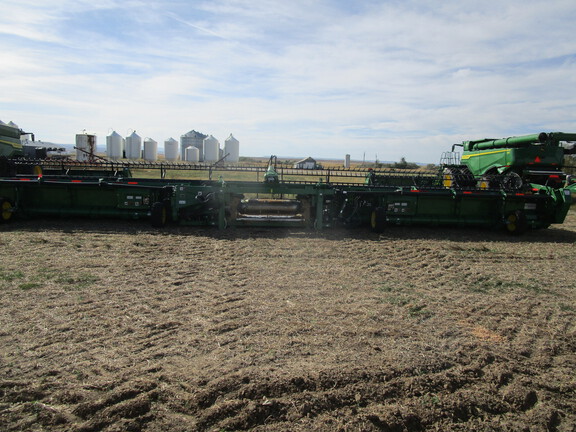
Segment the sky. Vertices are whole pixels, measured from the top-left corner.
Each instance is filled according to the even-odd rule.
[[[231,132],[239,141],[241,156],[313,157],[320,159],[341,159],[348,153],[355,160],[399,161],[403,157],[412,162],[438,163],[442,153],[463,140],[494,138],[553,131],[576,132],[576,3],[572,0],[355,0],[97,0],[0,0],[3,18],[0,33],[0,119],[35,133],[38,140],[72,145],[77,133],[96,133],[99,146],[113,130],[126,137],[132,133],[158,141],[160,148],[164,140],[194,130],[216,137],[222,145]]]

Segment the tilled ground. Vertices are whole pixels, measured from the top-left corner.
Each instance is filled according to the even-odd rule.
[[[158,233],[139,223],[66,220],[18,222],[0,227],[0,430],[109,431],[229,431],[233,430],[300,431],[500,431],[576,431],[576,313],[574,263],[576,252],[576,216],[573,212],[564,225],[515,238],[486,230],[417,228],[391,228],[381,236],[365,230],[316,232],[284,229],[246,229],[224,230],[173,227]]]

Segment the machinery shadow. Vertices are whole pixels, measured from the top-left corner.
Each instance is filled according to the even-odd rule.
[[[298,227],[239,227],[220,230],[216,227],[171,225],[161,228],[152,228],[147,220],[135,221],[79,218],[54,218],[52,219],[39,219],[17,220],[0,226],[0,233],[13,231],[30,232],[61,233],[76,235],[84,233],[92,233],[114,235],[125,235],[186,236],[199,236],[217,239],[235,240],[260,238],[269,239],[294,238],[309,239],[320,239],[338,241],[347,240],[361,240],[377,242],[392,240],[430,240],[458,242],[495,242],[536,243],[576,243],[576,231],[560,225],[541,230],[531,230],[519,236],[512,236],[501,230],[467,227],[397,226],[388,226],[383,233],[374,233],[366,226],[350,228],[344,227],[330,228],[320,231]]]

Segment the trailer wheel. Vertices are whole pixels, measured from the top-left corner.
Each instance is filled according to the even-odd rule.
[[[519,235],[524,233],[528,229],[528,225],[525,214],[521,210],[517,210],[507,214],[506,219],[505,217],[506,228],[508,232],[513,235]]]
[[[0,198],[0,223],[5,223],[9,222],[12,218],[13,214],[13,205],[11,201],[7,199]]]
[[[386,213],[385,209],[381,207],[378,207],[372,211],[371,218],[371,227],[374,232],[380,233],[384,231],[386,224]]]
[[[156,228],[160,228],[165,226],[168,220],[168,211],[166,205],[162,202],[155,202],[151,208],[151,225]]]

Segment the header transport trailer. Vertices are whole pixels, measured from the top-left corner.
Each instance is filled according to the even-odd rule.
[[[453,175],[447,180],[447,168],[461,168],[461,164],[445,164],[437,171],[342,169],[304,170],[278,166],[274,155],[266,166],[204,166],[188,164],[143,163],[135,162],[90,162],[13,159],[4,160],[7,169],[0,175],[0,221],[6,222],[16,217],[76,216],[148,219],[156,228],[171,223],[183,225],[212,225],[220,228],[244,226],[295,226],[322,229],[327,227],[369,225],[376,231],[382,231],[386,226],[419,224],[453,226],[479,226],[505,229],[510,233],[519,234],[529,229],[539,229],[563,222],[572,202],[572,193],[576,185],[570,184],[571,178],[556,170],[554,175],[562,176],[565,181],[562,185],[532,183],[525,173],[518,174],[520,181],[506,182],[505,173],[493,173],[489,182],[481,175],[466,174],[466,181]],[[163,178],[167,169],[202,170],[224,173],[219,180],[171,180]],[[159,168],[161,179],[133,178],[130,168]],[[225,181],[224,176],[235,171],[254,171],[258,177],[258,181]]]

